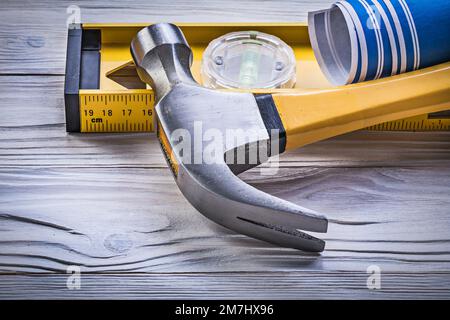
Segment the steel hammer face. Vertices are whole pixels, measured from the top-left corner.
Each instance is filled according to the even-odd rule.
[[[157,134],[163,151],[174,175],[177,184],[184,195],[195,208],[208,218],[234,231],[281,246],[317,252],[324,250],[324,241],[301,232],[301,230],[327,232],[327,219],[307,209],[267,194],[250,186],[234,175],[265,161],[270,156],[284,151],[285,143],[284,130],[270,95],[255,96],[249,93],[223,92],[205,88],[196,83],[191,74],[192,53],[180,29],[174,25],[165,23],[150,26],[141,30],[132,41],[131,50],[140,78],[151,85],[156,95]]]

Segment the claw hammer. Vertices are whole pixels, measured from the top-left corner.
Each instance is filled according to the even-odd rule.
[[[157,96],[155,106],[158,138],[178,186],[183,194],[196,209],[211,220],[239,233],[280,246],[315,252],[322,252],[326,242],[302,231],[327,232],[328,221],[326,217],[308,209],[265,193],[243,182],[235,175],[265,161],[268,157],[321,140],[341,134],[385,122],[422,114],[450,109],[450,63],[390,78],[321,90],[299,90],[261,94],[214,90],[203,87],[194,80],[190,70],[193,54],[180,29],[173,24],[159,23],[145,28],[138,32],[131,44],[131,53],[141,80],[149,84]],[[206,143],[199,143],[191,140],[200,125],[204,132],[213,132]],[[224,139],[228,131],[241,132],[258,132],[243,139]],[[213,161],[205,161],[203,155],[212,150]],[[257,152],[256,161],[249,161],[252,150]],[[245,161],[237,161],[239,151],[243,151]]]

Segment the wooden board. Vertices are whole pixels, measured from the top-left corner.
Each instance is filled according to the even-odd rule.
[[[262,190],[326,214],[330,220],[329,232],[322,236],[327,242],[327,251],[319,255],[278,248],[231,232],[209,221],[192,208],[179,192],[165,163],[154,134],[66,134],[64,125],[63,86],[66,8],[71,2],[34,2],[5,1],[0,12],[0,151],[0,298],[202,298],[437,298],[450,298],[450,133],[398,133],[361,131],[314,144],[282,156],[277,175],[269,176],[267,167],[257,168],[243,174],[241,178]],[[306,11],[327,6],[331,1],[314,2],[294,1],[281,4],[276,1],[260,3],[249,1],[228,2],[210,1],[194,6],[187,1],[168,4],[140,1],[111,5],[106,1],[93,1],[81,7],[83,21],[287,21],[304,20]],[[76,291],[66,289],[67,269],[71,265],[81,266],[83,287]],[[378,265],[382,271],[382,289],[373,291],[366,288],[367,267]]]
[[[382,283],[382,290],[366,290],[366,274],[341,272],[292,272],[286,273],[281,272],[251,273],[160,273],[130,274],[126,276],[122,274],[82,275],[80,279],[81,290],[66,290],[67,275],[4,275],[0,284],[0,299],[154,299],[194,299],[200,297],[204,299],[235,299],[239,297],[243,299],[321,299],[325,297],[333,299],[382,299],[388,297],[399,299],[427,299],[446,296],[450,283],[449,278],[440,273],[426,274],[419,273],[411,274],[404,272],[400,274],[385,274]]]
[[[65,66],[65,46],[67,34],[66,25],[68,20],[73,12],[71,5],[77,5],[80,9],[80,21],[84,23],[93,22],[99,23],[114,22],[150,23],[163,22],[305,22],[308,11],[321,9],[329,6],[334,1],[328,0],[309,1],[301,0],[294,0],[280,2],[276,0],[266,1],[262,5],[258,0],[232,1],[211,0],[205,1],[196,1],[176,0],[172,1],[160,0],[134,0],[114,2],[103,0],[96,0],[78,3],[66,0],[50,0],[28,1],[2,0],[0,15],[0,21],[1,25],[0,36],[2,43],[0,47],[0,73],[18,74],[64,74]]]

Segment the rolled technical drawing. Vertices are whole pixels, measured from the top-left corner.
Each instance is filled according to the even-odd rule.
[[[310,12],[308,18],[311,43],[320,66],[330,82],[336,85],[341,85],[371,80],[406,72],[450,61],[450,1],[446,0],[348,0],[335,2],[331,8],[325,10]]]

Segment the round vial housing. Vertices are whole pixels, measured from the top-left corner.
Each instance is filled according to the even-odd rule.
[[[268,88],[291,88],[295,85],[296,79],[296,60],[292,48],[276,36],[256,31],[242,31],[229,33],[214,40],[207,47],[203,55],[201,69],[201,73],[204,86],[212,88],[231,88],[246,89],[259,88],[263,89]]]

